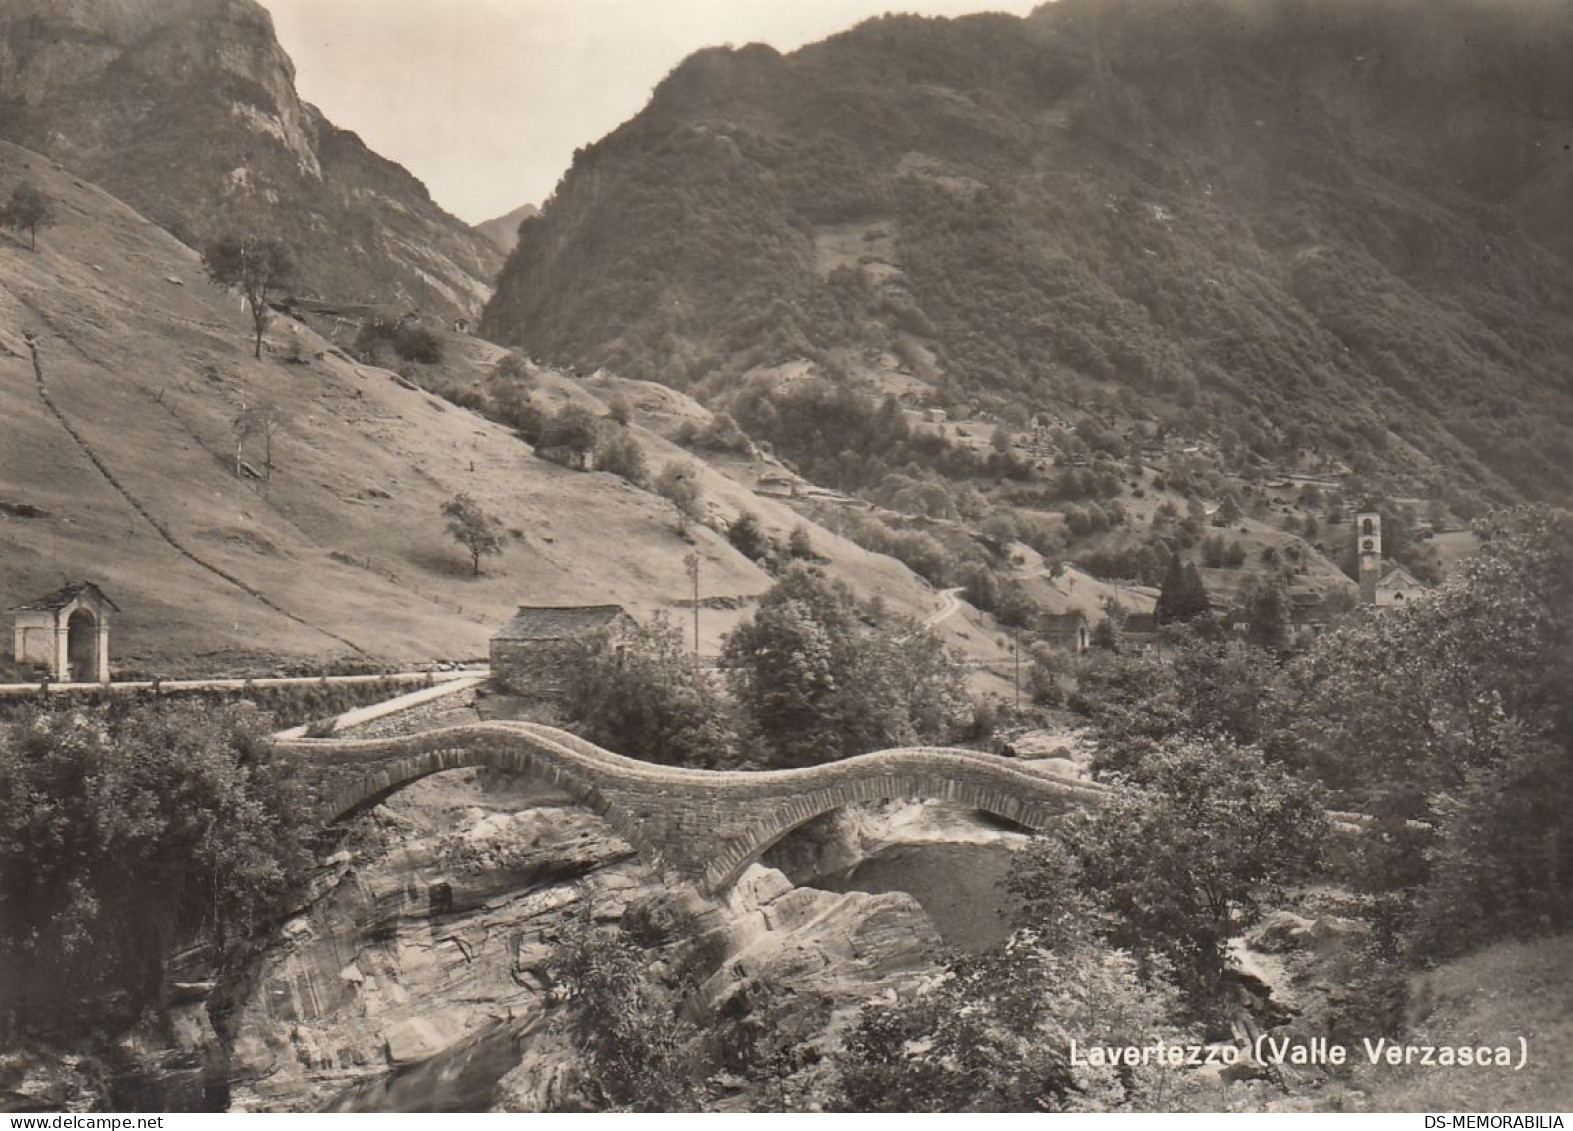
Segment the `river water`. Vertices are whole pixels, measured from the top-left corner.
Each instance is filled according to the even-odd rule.
[[[809,886],[836,892],[858,891],[876,893],[903,891],[915,897],[948,943],[963,951],[980,952],[1005,941],[1009,934],[1011,901],[1003,886],[1012,852],[1007,842],[979,843],[895,843],[848,869],[814,879]]]
[[[495,1104],[498,1082],[520,1063],[522,1052],[537,1031],[542,1019],[523,1022],[499,1022],[479,1031],[429,1059],[381,1077],[358,1084],[340,1094],[321,1110],[330,1112],[396,1112],[407,1113],[486,1112]]]

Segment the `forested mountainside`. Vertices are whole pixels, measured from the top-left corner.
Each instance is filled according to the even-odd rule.
[[[119,197],[194,247],[229,229],[265,229],[289,241],[302,261],[302,289],[336,300],[398,302],[443,315],[478,311],[501,259],[496,246],[436,205],[420,182],[400,166],[375,154],[354,134],[337,128],[295,93],[293,66],[274,36],[271,17],[252,0],[0,0],[0,137],[42,152]]]
[[[739,420],[769,436],[757,393],[786,366],[968,415],[1089,412],[1210,437],[1245,458],[1283,464],[1308,449],[1423,492],[1475,500],[1567,496],[1573,487],[1573,215],[1564,207],[1573,176],[1573,25],[1550,0],[1061,0],[1027,17],[881,18],[786,56],[762,45],[704,50],[676,67],[637,117],[580,153],[540,218],[526,221],[484,317],[483,333],[548,360],[664,381],[725,405],[752,385]]]
[[[517,244],[517,234],[519,225],[522,221],[539,215],[540,210],[536,205],[527,203],[507,213],[476,225],[476,230],[493,242],[504,252],[511,252]]]

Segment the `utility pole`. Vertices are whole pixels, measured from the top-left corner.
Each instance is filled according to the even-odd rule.
[[[1015,695],[1015,711],[1018,717],[1021,709],[1020,696],[1021,689],[1020,666],[1020,628],[1016,627],[1013,632],[1014,689]]]
[[[694,660],[696,676],[699,672],[700,664],[699,602],[699,586],[700,560],[697,551],[690,551],[684,558],[685,569],[692,583],[692,590],[694,633]]]

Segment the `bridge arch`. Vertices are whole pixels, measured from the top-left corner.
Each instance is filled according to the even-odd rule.
[[[1080,781],[1032,772],[993,756],[958,749],[916,748],[883,751],[803,769],[767,771],[711,771],[655,765],[615,754],[568,733],[536,724],[487,722],[383,739],[278,739],[274,750],[295,759],[316,788],[320,819],[330,824],[381,800],[414,781],[445,770],[484,766],[512,771],[553,785],[602,818],[652,865],[674,870],[697,882],[708,894],[723,894],[760,855],[792,831],[826,813],[851,804],[899,798],[930,798],[956,802],[1035,830],[1072,806],[1099,802],[1105,788]]]
[[[1003,788],[938,773],[897,773],[854,778],[833,786],[807,790],[755,820],[743,835],[728,839],[705,867],[701,886],[711,894],[729,890],[746,869],[787,836],[822,816],[852,805],[894,800],[913,799],[950,801],[1036,832],[1066,808],[1062,805],[1044,805]]]
[[[601,791],[590,775],[576,771],[572,761],[550,757],[550,752],[523,736],[517,742],[476,741],[470,736],[459,741],[384,743],[368,740],[366,747],[389,752],[384,757],[357,757],[339,763],[345,771],[331,776],[332,786],[318,792],[318,815],[324,824],[335,824],[359,814],[422,779],[448,770],[484,768],[506,771],[551,786],[568,795],[576,805],[600,816],[650,864],[660,863],[661,850],[645,836],[637,818],[621,809]],[[366,748],[346,752],[342,744],[320,739],[311,754],[367,754]],[[310,740],[294,742],[295,753]]]

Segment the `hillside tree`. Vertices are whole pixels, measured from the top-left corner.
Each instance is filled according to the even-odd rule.
[[[448,520],[447,532],[469,552],[472,563],[472,576],[479,576],[481,557],[491,555],[500,555],[502,548],[501,521],[487,512],[467,493],[460,493],[447,500],[440,511]]]
[[[596,417],[585,407],[570,403],[546,420],[543,426],[537,448],[545,458],[579,470],[587,470],[601,435]]]
[[[296,269],[295,258],[290,247],[278,237],[249,235],[225,235],[209,244],[203,252],[204,266],[211,281],[222,288],[238,288],[247,304],[254,326],[254,357],[260,360],[263,334],[272,320],[270,301],[294,281]]]
[[[285,413],[277,403],[267,399],[261,399],[248,404],[243,404],[232,421],[232,433],[236,439],[235,472],[238,479],[244,475],[244,449],[249,440],[259,439],[263,446],[263,458],[262,479],[265,499],[269,496],[274,465],[274,440],[285,429],[287,422]]]
[[[664,466],[655,483],[655,491],[674,505],[677,517],[677,531],[680,536],[687,537],[691,523],[699,521],[703,516],[703,493],[696,470],[692,465],[674,460]]]
[[[7,203],[0,211],[0,224],[15,230],[24,230],[28,233],[30,250],[36,251],[36,234],[39,229],[51,226],[57,221],[53,201],[31,182],[24,181],[15,186]]]

